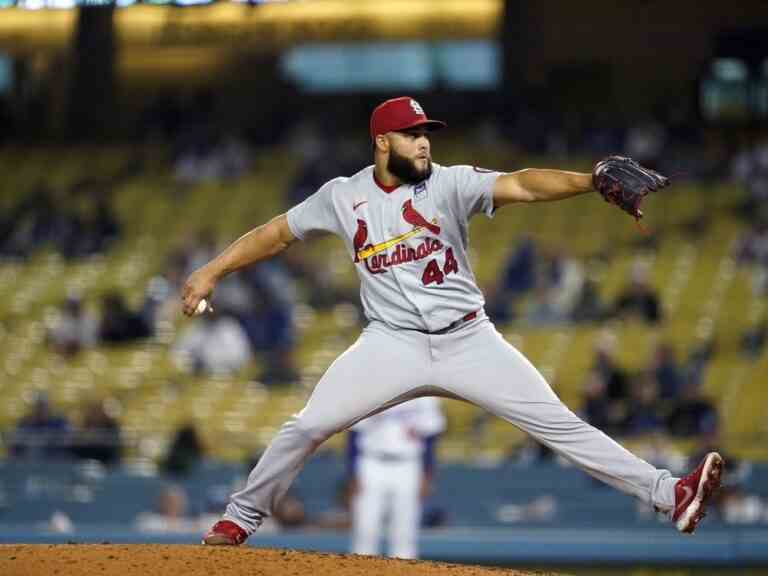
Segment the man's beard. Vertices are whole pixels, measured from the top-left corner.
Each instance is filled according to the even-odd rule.
[[[431,161],[428,157],[426,169],[420,170],[416,167],[415,162],[410,160],[404,156],[400,155],[391,148],[387,167],[388,171],[398,178],[402,182],[406,184],[417,184],[431,177],[432,171],[432,165]]]

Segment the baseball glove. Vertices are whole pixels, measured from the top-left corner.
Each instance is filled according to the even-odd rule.
[[[640,207],[644,198],[649,192],[656,191],[669,185],[669,179],[653,170],[643,167],[635,161],[627,157],[612,155],[601,160],[596,164],[592,174],[593,186],[607,202],[614,204],[634,217],[639,221],[643,215]]]

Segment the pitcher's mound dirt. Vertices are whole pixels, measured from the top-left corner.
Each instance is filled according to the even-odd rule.
[[[0,576],[201,576],[390,576],[505,576],[556,576],[541,572],[524,572],[511,569],[478,567],[434,562],[399,560],[269,549],[212,547],[185,545],[0,545]]]

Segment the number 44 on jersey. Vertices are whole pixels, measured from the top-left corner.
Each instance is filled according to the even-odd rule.
[[[445,253],[445,262],[441,271],[436,258],[431,259],[427,264],[422,275],[422,282],[425,286],[433,283],[440,284],[444,283],[444,279],[449,273],[458,273],[458,263],[454,256],[452,248],[448,247]]]

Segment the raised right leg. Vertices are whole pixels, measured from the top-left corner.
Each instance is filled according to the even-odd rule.
[[[344,430],[362,418],[419,395],[418,389],[428,385],[430,378],[430,361],[425,339],[419,333],[397,332],[373,322],[363,332],[357,341],[333,362],[316,386],[303,410],[291,417],[280,429],[249,476],[246,487],[232,496],[224,517],[205,538],[204,542],[211,544],[238,544],[258,528],[263,518],[270,515],[277,501],[283,496],[309,457],[320,444],[335,433]],[[236,542],[228,535],[218,538],[216,534],[219,524],[224,524],[239,535]]]

